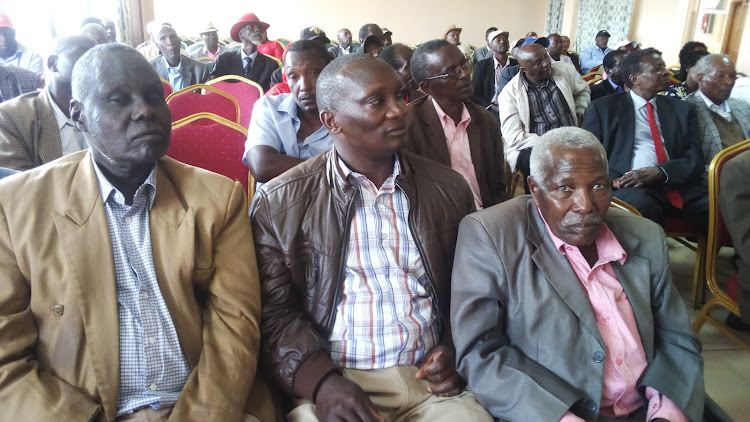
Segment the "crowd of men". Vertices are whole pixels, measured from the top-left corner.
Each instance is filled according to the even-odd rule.
[[[393,32],[372,23],[361,26],[355,50],[350,29],[339,29],[335,46],[318,26],[303,28],[300,38],[279,52],[266,35],[270,25],[248,12],[228,32],[241,47],[223,51],[213,24],[201,34],[205,44],[191,56],[180,50],[180,38],[171,24],[149,25],[151,39],[136,49],[116,42],[107,22],[85,22],[80,34],[58,39],[43,87],[0,103],[0,168],[0,223],[0,407],[15,420],[126,421],[443,421],[726,420],[704,392],[701,345],[689,325],[687,311],[672,282],[663,224],[667,216],[678,216],[705,231],[708,207],[705,170],[715,153],[750,136],[750,104],[730,97],[737,73],[727,56],[707,53],[689,67],[698,87],[684,99],[663,95],[671,78],[660,51],[629,41],[611,52],[605,30],[579,56],[568,51],[568,37],[529,33],[512,48],[507,30],[488,28],[486,58],[476,61],[456,25],[414,49],[392,41]],[[247,77],[269,91],[254,106],[242,160],[260,184],[250,207],[240,182],[167,158],[172,124],[160,77],[180,89],[227,73]],[[739,255],[741,315],[730,326],[745,331],[750,325],[750,289],[747,222],[734,198],[750,199],[747,183],[732,186],[728,179],[723,209]],[[31,67],[38,61],[14,39],[12,21],[0,13],[0,59]],[[528,195],[507,197],[506,168],[523,173]],[[601,64],[607,78],[591,89],[580,73]],[[632,204],[645,218],[609,207],[613,196]],[[737,175],[749,175],[747,152],[735,161]],[[201,57],[214,62],[210,73]]]

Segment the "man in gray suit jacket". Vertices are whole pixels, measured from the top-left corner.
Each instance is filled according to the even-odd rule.
[[[210,74],[205,64],[181,54],[180,48],[181,44],[181,39],[173,28],[174,27],[163,25],[160,30],[157,37],[157,44],[162,54],[149,60],[149,62],[156,71],[159,77],[169,82],[175,91],[183,89],[195,84],[204,83],[210,79]]]
[[[596,137],[579,128],[567,127],[549,131],[536,142],[531,156],[530,197],[520,197],[465,217],[460,226],[452,276],[451,323],[459,372],[467,382],[469,391],[496,418],[518,421],[574,421],[622,418],[633,420],[701,420],[704,404],[703,363],[700,344],[690,329],[686,308],[672,283],[665,233],[654,223],[624,211],[608,209],[612,197],[606,154]]]

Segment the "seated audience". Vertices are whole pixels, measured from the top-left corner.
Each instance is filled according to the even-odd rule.
[[[104,26],[107,37],[107,41],[113,43],[117,43],[117,32],[115,23],[111,20],[107,19],[102,19],[102,25]]]
[[[242,185],[226,178],[164,157],[170,142],[170,112],[163,98],[161,81],[145,59],[132,47],[111,43],[94,48],[80,59],[73,70],[71,116],[84,133],[89,149],[0,182],[0,281],[4,292],[0,297],[0,387],[5,418],[41,421],[61,419],[68,421],[167,421],[258,421],[255,417],[245,414],[256,372],[260,333],[259,281]]]
[[[280,43],[274,40],[269,40],[267,34],[267,30],[263,30],[261,38],[261,44],[257,46],[259,52],[276,58],[281,59],[284,51],[284,46]]]
[[[465,43],[461,43],[460,39],[460,35],[462,31],[462,28],[458,28],[455,24],[451,24],[446,30],[444,34],[444,39],[458,48],[461,52],[468,60],[472,60],[471,49],[469,45]]]
[[[561,36],[563,46],[561,54],[568,56],[578,72],[582,74],[579,55],[575,52],[570,50],[570,45],[571,41],[568,36]]]
[[[580,52],[580,60],[582,72],[587,73],[591,68],[602,64],[604,56],[612,50],[612,49],[608,47],[608,42],[611,35],[605,30],[601,30],[596,34],[595,41],[595,45],[587,47]]]
[[[205,64],[185,56],[181,55],[181,39],[176,32],[171,26],[162,26],[157,35],[157,44],[162,54],[148,61],[156,71],[159,77],[169,82],[175,91],[183,89],[195,84],[204,83],[210,79],[210,75]]]
[[[107,35],[106,30],[103,25],[96,23],[88,23],[81,28],[81,34],[88,36],[94,40],[96,44],[104,44],[109,42]]]
[[[332,141],[329,133],[320,121],[318,107],[316,100],[316,84],[319,74],[332,59],[323,45],[311,40],[300,40],[291,44],[284,56],[284,68],[288,83],[291,92],[272,96],[263,96],[255,104],[248,132],[243,161],[258,182],[265,183],[298,164],[331,149]]]
[[[265,92],[271,87],[271,74],[280,67],[275,60],[258,52],[257,46],[261,44],[262,34],[270,25],[259,20],[253,12],[244,15],[232,27],[230,31],[231,40],[242,43],[242,47],[235,51],[228,51],[218,56],[211,74],[213,78],[227,75],[238,75],[258,83]]]
[[[265,364],[279,386],[292,398],[294,408],[287,416],[287,421],[457,421],[488,422],[493,420],[463,387],[463,381],[456,373],[451,331],[447,325],[451,266],[458,221],[474,209],[471,192],[463,178],[446,167],[402,150],[405,139],[405,104],[398,95],[399,81],[393,69],[382,61],[363,54],[351,54],[336,59],[321,73],[316,90],[321,119],[333,138],[334,149],[299,165],[263,186],[251,217],[263,291],[262,327]]]
[[[196,59],[206,57],[216,60],[219,54],[226,51],[226,47],[219,43],[218,30],[212,23],[209,23],[207,28],[199,34],[205,45],[201,48],[196,50],[191,54],[191,58]]]
[[[630,92],[610,95],[592,102],[586,113],[583,128],[593,133],[603,144],[608,156],[610,177],[615,196],[633,206],[645,217],[663,225],[667,216],[685,217],[696,229],[705,229],[707,225],[708,200],[706,187],[700,184],[704,161],[700,151],[700,138],[695,108],[690,104],[675,98],[656,95],[668,87],[670,74],[658,50],[650,48],[628,54],[622,62],[620,71]]]
[[[0,44],[0,64],[12,65],[24,68],[40,75],[44,70],[42,57],[20,44],[16,39],[16,33],[15,28],[7,14],[0,12],[0,40],[3,40]]]
[[[696,50],[686,53],[685,55],[681,60],[681,70],[683,67],[686,76],[682,82],[672,85],[665,91],[665,96],[675,97],[682,99],[695,92],[698,88],[698,84],[696,75],[693,70],[694,67],[699,60],[709,54],[706,50]]]
[[[471,189],[477,209],[494,205],[506,199],[502,145],[497,119],[485,109],[471,102],[472,88],[468,70],[469,62],[454,45],[444,40],[433,40],[419,46],[412,57],[411,64],[413,78],[427,95],[410,103],[407,109],[407,149],[451,168],[463,176]]]
[[[407,104],[416,99],[425,96],[425,93],[419,90],[417,84],[413,79],[410,63],[414,53],[413,49],[405,45],[397,43],[385,48],[379,58],[383,60],[394,68],[399,78],[400,84],[399,90],[400,94]]]
[[[472,81],[473,94],[471,100],[477,104],[491,111],[496,117],[498,112],[497,105],[497,99],[498,85],[503,71],[508,67],[518,65],[517,59],[509,58],[507,53],[509,48],[508,31],[496,30],[487,35],[491,55],[486,59],[478,61],[474,67]]]
[[[679,52],[680,71],[676,78],[682,81],[686,81],[688,68],[686,65],[688,56],[691,52],[696,51],[701,51],[708,52],[707,47],[704,43],[696,41],[689,41],[683,45]]]
[[[498,28],[493,26],[487,29],[485,33],[485,40],[487,45],[475,49],[475,63],[480,61],[491,57],[492,53],[490,48],[491,40],[488,38],[491,33],[498,30]]]
[[[354,49],[352,45],[352,35],[349,29],[345,28],[341,28],[337,33],[337,38],[339,45],[330,47],[328,51],[332,54],[334,58],[344,55],[350,54],[354,52]]]
[[[568,63],[572,65],[572,59],[567,55],[563,55],[562,53],[564,46],[562,41],[562,37],[558,34],[551,34],[546,37],[548,41],[547,52],[550,57],[552,62],[557,62]]]
[[[625,84],[622,76],[619,72],[622,61],[627,54],[624,50],[613,50],[606,54],[603,60],[602,66],[604,74],[606,78],[591,86],[591,101],[612,94],[625,92]]]
[[[43,87],[41,75],[33,72],[27,69],[11,65],[0,65],[0,103],[30,92],[34,92]]]
[[[520,421],[651,421],[702,421],[704,405],[703,362],[700,343],[690,328],[686,307],[672,282],[667,244],[663,230],[650,221],[624,211],[609,208],[612,196],[605,152],[596,138],[580,128],[568,127],[547,132],[537,142],[531,156],[530,197],[524,196],[467,216],[459,227],[451,293],[451,320],[459,370],[478,401],[497,419]]]
[[[45,89],[28,93],[0,104],[0,167],[6,167],[18,170],[28,170],[66,155],[87,148],[83,133],[70,116],[70,103],[72,98],[71,85],[73,67],[80,57],[87,51],[96,45],[89,36],[77,35],[58,39],[54,53],[46,60],[49,71]]]
[[[693,69],[698,83],[698,90],[684,99],[694,105],[697,115],[698,127],[701,149],[706,171],[714,156],[721,150],[744,140],[750,137],[750,104],[729,98],[737,76],[735,65],[727,56],[718,54],[710,54],[700,59]],[[707,187],[707,172],[704,172],[704,183]]]
[[[149,36],[149,39],[136,47],[137,50],[148,60],[161,54],[157,42],[158,33],[163,25],[171,26],[170,24],[164,23],[159,23],[155,21],[151,21],[146,24],[146,29]]]
[[[504,139],[505,157],[512,171],[520,170],[525,177],[529,175],[529,157],[533,147],[541,135],[553,129],[565,126],[579,126],[590,99],[590,89],[573,67],[563,63],[551,63],[549,55],[543,45],[534,42],[521,47],[517,56],[520,66],[520,71],[508,84],[498,97],[500,122]]]

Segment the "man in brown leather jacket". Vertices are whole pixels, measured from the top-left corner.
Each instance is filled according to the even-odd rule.
[[[344,421],[441,420],[493,420],[466,390],[455,368],[455,355],[448,315],[453,256],[460,219],[474,210],[473,194],[463,177],[445,166],[402,150],[406,136],[405,103],[398,95],[399,83],[395,72],[385,63],[363,54],[349,54],[334,61],[321,73],[316,88],[321,120],[334,138],[334,148],[291,169],[262,187],[252,217],[263,295],[262,335],[267,369],[281,388],[293,397],[294,409],[287,415],[288,421],[340,420]]]

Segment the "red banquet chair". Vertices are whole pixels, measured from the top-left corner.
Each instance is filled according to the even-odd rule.
[[[162,86],[163,84],[164,98],[167,99],[173,92],[173,88],[171,84],[166,80],[162,78],[161,77]]]
[[[247,137],[247,130],[235,123],[211,113],[198,113],[179,120],[172,125],[171,142],[167,155],[181,162],[221,174],[239,182],[248,190],[248,197],[252,198],[255,183],[247,168],[241,161],[244,150],[244,144]]]
[[[256,101],[265,93],[261,86],[254,82],[241,76],[235,75],[227,75],[208,81],[207,84],[211,86],[227,93],[234,97],[240,105],[240,115],[239,124],[245,128],[249,128],[249,124],[251,119],[253,108]]]
[[[232,122],[239,123],[240,108],[236,99],[226,92],[211,86],[203,84],[196,84],[175,92],[170,95],[166,100],[172,113],[172,119],[173,123],[192,115],[199,113],[211,113],[219,116]],[[202,94],[195,91],[203,89]]]

